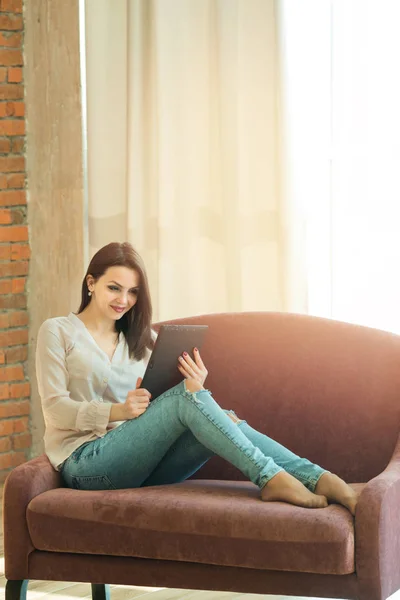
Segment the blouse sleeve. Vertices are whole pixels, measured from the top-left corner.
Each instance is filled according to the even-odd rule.
[[[36,372],[39,392],[45,420],[57,428],[63,430],[70,430],[82,432],[93,432],[101,436],[106,433],[109,421],[112,404],[101,402],[95,399],[82,402],[71,399],[68,389],[69,376],[65,359],[65,348],[58,332],[52,331],[50,321],[45,321],[39,329],[36,353]]]

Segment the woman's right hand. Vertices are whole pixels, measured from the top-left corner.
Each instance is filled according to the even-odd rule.
[[[129,391],[126,400],[124,404],[113,404],[110,415],[110,421],[130,420],[138,417],[146,411],[150,401],[151,395],[149,391],[143,388],[139,388],[143,379],[139,377],[136,384],[136,389]]]

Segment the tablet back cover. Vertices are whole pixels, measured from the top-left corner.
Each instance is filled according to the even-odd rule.
[[[178,358],[185,350],[194,361],[193,347],[197,347],[200,351],[206,333],[208,329],[208,325],[161,325],[155,346],[150,358],[142,383],[140,387],[148,390],[152,395],[151,401],[160,395],[183,380],[184,378],[178,369]]]

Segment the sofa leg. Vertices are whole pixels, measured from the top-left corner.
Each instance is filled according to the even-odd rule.
[[[6,584],[6,600],[26,600],[26,596],[29,580],[8,580]]]
[[[110,600],[110,588],[108,584],[91,584],[92,590],[92,600]]]

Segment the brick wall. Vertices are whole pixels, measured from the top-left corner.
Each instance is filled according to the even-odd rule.
[[[10,470],[28,458],[31,438],[29,431],[30,387],[27,376],[28,324],[26,289],[30,253],[28,239],[27,213],[25,183],[25,137],[23,55],[23,37],[24,33],[22,7],[22,0],[0,0],[0,484]]]

